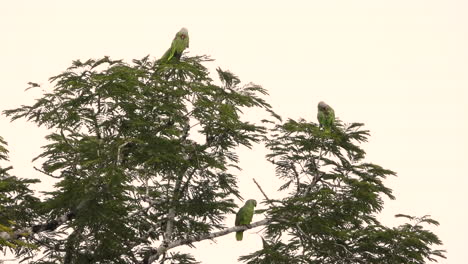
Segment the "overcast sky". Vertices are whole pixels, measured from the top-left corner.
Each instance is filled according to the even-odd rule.
[[[449,259],[440,263],[466,263],[468,239],[468,193],[468,28],[468,1],[438,0],[296,1],[172,1],[0,1],[0,111],[32,103],[41,91],[23,92],[29,81],[41,83],[48,91],[48,78],[63,71],[76,59],[100,58],[105,55],[128,61],[148,55],[158,58],[165,52],[177,31],[182,27],[189,28],[190,42],[189,55],[211,55],[216,61],[207,65],[212,69],[219,66],[235,73],[244,81],[260,84],[270,92],[269,101],[283,118],[304,118],[315,121],[317,103],[323,100],[332,106],[340,119],[346,122],[363,122],[371,132],[370,142],[365,144],[367,160],[397,172],[399,176],[386,181],[398,199],[386,202],[386,208],[379,219],[391,226],[402,223],[393,218],[393,214],[430,215],[440,222],[441,226],[431,229],[442,238]],[[12,123],[0,116],[0,133],[9,143],[11,161],[16,175],[24,177],[41,177],[32,168],[31,159],[39,153],[46,131],[22,120]],[[281,183],[275,178],[272,166],[264,161],[265,150],[258,146],[255,151],[241,150],[240,188],[244,197],[261,200],[262,196],[252,183],[252,176],[257,179],[271,197],[280,196],[274,190]],[[246,232],[243,242],[235,242],[234,233],[217,240],[217,244],[208,241],[197,244],[198,250],[191,250],[203,264],[237,263],[237,257],[262,247],[257,229]],[[50,190],[49,178],[42,178],[44,182],[37,189]],[[230,226],[234,216],[228,216]],[[261,220],[257,214],[253,220]]]

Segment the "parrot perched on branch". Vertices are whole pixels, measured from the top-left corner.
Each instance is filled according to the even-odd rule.
[[[238,226],[250,224],[252,220],[254,212],[254,209],[257,203],[255,199],[250,199],[248,200],[247,200],[244,206],[240,208],[237,214],[236,215],[235,222],[235,226]],[[236,240],[240,242],[243,238],[243,232],[245,231],[240,231],[236,232]]]
[[[335,122],[335,115],[334,111],[329,105],[322,101],[318,103],[318,112],[317,116],[320,126],[324,128],[326,132],[327,131],[331,131],[330,130],[333,126]]]
[[[175,37],[172,42],[171,46],[164,54],[161,58],[162,63],[163,62],[167,62],[171,60],[174,56],[177,60],[179,60],[184,50],[189,47],[189,38],[188,31],[186,28],[182,28],[175,36]]]

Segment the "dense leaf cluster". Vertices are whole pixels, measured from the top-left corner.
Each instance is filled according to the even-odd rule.
[[[233,213],[236,206],[232,198],[239,195],[236,177],[228,171],[228,167],[235,167],[239,159],[233,149],[240,145],[249,147],[263,138],[266,128],[241,120],[241,108],[257,107],[269,110],[270,106],[256,94],[266,94],[262,87],[252,84],[240,87],[238,78],[229,72],[218,70],[223,86],[216,85],[210,78],[207,69],[199,63],[208,59],[203,57],[188,58],[183,62],[172,64],[160,64],[147,58],[137,60],[131,65],[105,58],[99,60],[77,61],[65,72],[50,79],[55,84],[54,91],[46,94],[33,105],[6,111],[13,119],[24,117],[40,125],[45,125],[52,131],[47,137],[49,143],[38,157],[44,160],[42,167],[45,173],[58,179],[55,190],[50,192],[44,206],[48,208],[47,218],[57,218],[73,209],[75,217],[57,232],[43,240],[41,246],[47,249],[44,260],[74,263],[86,259],[90,262],[130,263],[139,261],[153,243],[166,239],[175,239],[208,232],[224,227],[223,222],[225,215]],[[166,232],[168,219],[173,227],[170,233]],[[173,219],[169,219],[168,211],[174,209]]]
[[[25,179],[10,175],[11,166],[4,167],[0,163],[0,232],[4,232],[8,234],[13,234],[15,230],[22,226],[27,226],[33,223],[32,219],[37,217],[37,211],[39,208],[39,200],[34,195],[28,185],[39,182],[38,180],[32,179]],[[24,241],[17,239],[10,240],[0,236],[0,248],[8,247],[21,254],[31,248],[34,248],[34,245],[25,243]],[[7,144],[1,136],[0,138],[0,161],[4,162],[8,160],[8,151],[6,147]]]
[[[99,60],[77,61],[63,73],[51,78],[54,88],[31,105],[5,111],[12,119],[24,118],[49,129],[48,143],[37,158],[42,163],[43,176],[56,178],[57,182],[41,203],[26,186],[34,181],[8,177],[7,169],[1,169],[0,196],[1,201],[0,228],[7,233],[33,226],[30,234],[17,234],[22,240],[0,240],[1,249],[12,248],[22,241],[33,243],[43,254],[30,263],[148,263],[155,258],[161,263],[197,263],[193,256],[175,251],[168,245],[190,244],[209,234],[223,229],[226,215],[235,213],[234,197],[241,198],[234,172],[239,161],[235,148],[263,142],[271,151],[267,157],[276,167],[277,176],[285,183],[280,189],[285,198],[263,201],[267,208],[262,211],[267,219],[263,249],[239,259],[249,263],[421,263],[443,253],[430,247],[441,243],[435,235],[422,227],[423,223],[438,224],[427,217],[410,219],[416,222],[393,228],[383,226],[375,217],[383,208],[383,195],[393,198],[391,190],[383,185],[383,180],[394,172],[364,161],[365,153],[359,146],[369,135],[358,122],[347,125],[339,123],[334,129],[325,131],[313,122],[288,120],[268,130],[265,124],[246,121],[242,111],[248,111],[252,108],[261,109],[279,123],[280,119],[262,97],[267,91],[255,84],[241,85],[238,76],[217,68],[220,84],[211,79],[203,63],[210,60],[206,57],[185,57],[180,61],[165,63],[145,57],[130,64],[105,57]],[[37,254],[25,246],[15,250],[19,257],[28,258]],[[0,158],[5,160],[6,150],[0,146]]]
[[[282,200],[267,200],[270,209],[265,212],[274,221],[266,227],[266,236],[269,240],[264,240],[264,248],[250,255],[239,258],[250,264],[271,263],[423,263],[428,259],[432,260],[436,256],[443,257],[443,251],[431,249],[429,245],[442,243],[431,231],[423,229],[421,223],[439,224],[428,217],[421,218],[414,224],[407,224],[393,228],[385,227],[375,217],[383,208],[383,196],[394,198],[390,189],[384,186],[383,179],[396,173],[364,161],[365,153],[358,144],[367,140],[368,131],[362,129],[362,124],[356,123],[345,125],[338,122],[335,128],[330,131],[321,129],[317,124],[312,122],[289,120],[285,124],[277,125],[272,131],[273,136],[268,140],[267,145],[271,152],[267,157],[276,167],[277,176],[286,181],[281,189],[290,193]]]

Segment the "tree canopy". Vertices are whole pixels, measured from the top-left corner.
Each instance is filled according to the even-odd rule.
[[[23,118],[49,129],[46,145],[36,159],[42,163],[40,178],[53,177],[58,183],[40,199],[31,189],[37,180],[28,180],[8,175],[9,167],[0,167],[0,249],[13,251],[18,257],[26,259],[36,256],[31,263],[199,263],[192,255],[176,250],[181,245],[196,246],[196,242],[252,228],[263,227],[263,247],[239,259],[247,263],[424,263],[437,257],[444,257],[444,251],[433,247],[442,243],[425,225],[439,223],[427,216],[397,215],[408,219],[408,223],[395,227],[387,227],[378,222],[377,215],[383,208],[383,196],[394,198],[390,189],[384,185],[384,179],[396,173],[365,160],[365,151],[358,145],[368,139],[369,133],[361,123],[346,123],[338,121],[333,129],[325,131],[313,120],[282,120],[265,99],[267,91],[257,84],[243,84],[234,73],[217,68],[219,81],[212,80],[209,70],[202,64],[210,60],[207,56],[183,57],[180,61],[167,63],[147,57],[128,63],[106,57],[96,60],[76,61],[64,72],[49,79],[54,86],[32,105],[4,111],[12,120]],[[272,198],[264,193],[263,209],[256,211],[264,220],[241,226],[226,225],[225,218],[238,210],[234,198],[242,199],[237,183],[241,175],[237,146],[251,147],[255,144],[265,144],[269,151],[266,159],[276,166],[276,178],[284,183],[279,191],[281,198]],[[265,119],[254,122],[246,118],[252,110],[265,112]],[[5,142],[1,140],[0,159],[7,161]],[[32,88],[40,85],[30,82]]]

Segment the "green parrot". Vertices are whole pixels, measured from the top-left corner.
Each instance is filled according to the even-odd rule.
[[[331,131],[330,130],[333,126],[335,122],[335,115],[334,111],[329,105],[322,101],[318,103],[318,112],[317,116],[320,126],[324,128],[326,132],[327,131]]]
[[[235,222],[235,226],[246,225],[251,223],[253,216],[254,212],[254,208],[257,204],[256,200],[252,199],[248,199],[250,200],[247,200],[244,206],[240,208],[236,216]],[[243,238],[243,232],[245,231],[240,231],[236,232],[236,237],[237,241],[241,241]]]
[[[175,36],[175,37],[172,42],[171,46],[164,54],[161,58],[161,61],[166,62],[170,61],[174,56],[177,60],[179,60],[184,50],[189,47],[189,40],[188,31],[186,28],[182,28]]]

